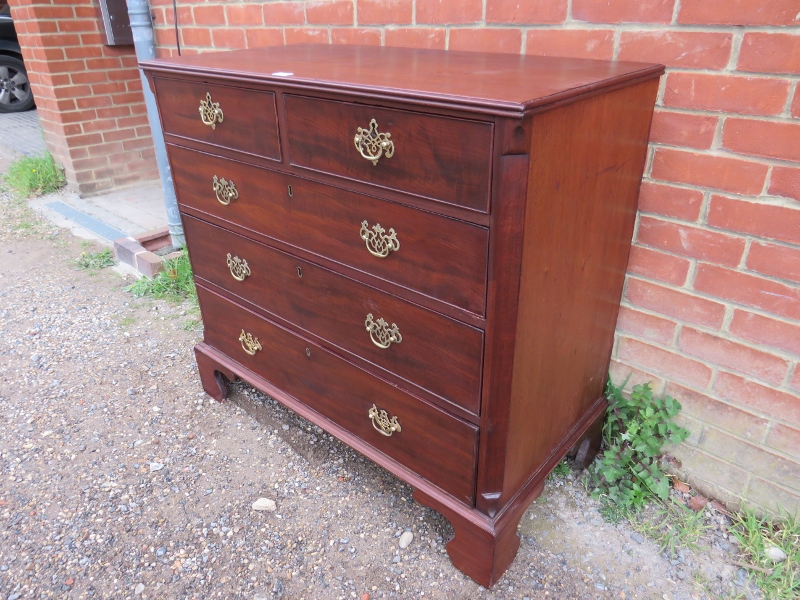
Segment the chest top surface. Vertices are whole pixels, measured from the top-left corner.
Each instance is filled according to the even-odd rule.
[[[582,59],[370,46],[345,46],[308,44],[258,48],[220,53],[211,53],[141,62],[142,67],[151,72],[174,73],[178,72],[294,87],[346,93],[350,95],[388,93],[397,98],[422,102],[428,101],[481,111],[516,114],[635,79],[663,73],[663,65]]]

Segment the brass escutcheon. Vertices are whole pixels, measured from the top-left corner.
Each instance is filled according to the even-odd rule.
[[[227,264],[234,279],[238,281],[244,281],[247,277],[251,275],[251,271],[247,262],[245,259],[241,259],[237,256],[232,257],[229,252],[227,255]]]
[[[218,103],[214,103],[209,93],[207,92],[205,99],[200,102],[199,110],[202,122],[207,125],[211,126],[212,130],[216,128],[216,123],[223,123],[223,112]]]
[[[386,436],[390,436],[395,432],[401,432],[402,430],[396,416],[390,418],[385,410],[379,410],[374,403],[373,406],[369,409],[368,414],[372,422],[373,427],[380,433]]]
[[[247,333],[242,329],[239,340],[244,351],[251,356],[256,354],[256,352],[262,350],[262,347],[258,339],[249,333]]]
[[[228,181],[223,178],[219,179],[215,174],[212,181],[212,187],[219,202],[224,205],[229,205],[232,200],[238,199],[238,192],[233,181]]]
[[[354,141],[355,145],[362,157],[372,162],[373,166],[377,165],[379,159],[384,156],[388,159],[392,157],[394,153],[394,145],[391,139],[391,133],[379,133],[376,120],[372,119],[367,129],[358,126]]]
[[[373,316],[370,312],[367,316],[365,323],[366,331],[369,332],[372,342],[380,348],[384,349],[388,348],[393,343],[398,344],[402,342],[402,337],[396,324],[392,323],[391,326],[382,317],[375,321],[373,320]]]
[[[385,229],[378,223],[370,229],[367,221],[362,221],[361,225],[360,234],[361,239],[365,241],[368,251],[374,256],[381,258],[387,257],[391,252],[400,250],[400,243],[394,229],[390,227],[388,235],[385,233]]]

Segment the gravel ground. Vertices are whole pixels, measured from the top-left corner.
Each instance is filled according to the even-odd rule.
[[[234,384],[231,401],[220,405],[203,394],[191,349],[203,334],[192,326],[191,306],[135,299],[123,289],[129,282],[109,268],[97,273],[74,270],[73,261],[86,246],[35,216],[0,192],[0,406],[5,425],[0,432],[0,598],[244,598],[248,599],[449,598],[652,598],[672,600],[720,597],[757,597],[729,561],[734,558],[722,515],[707,510],[708,533],[700,551],[667,556],[627,524],[607,525],[583,489],[578,472],[549,482],[545,493],[524,515],[520,528],[523,541],[515,563],[491,591],[481,588],[452,567],[443,546],[453,530],[439,514],[413,503],[410,487],[247,385]],[[261,497],[275,501],[277,510],[255,511],[251,505]],[[400,535],[413,532],[412,544],[400,550]]]

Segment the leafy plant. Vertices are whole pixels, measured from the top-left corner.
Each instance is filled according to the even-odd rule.
[[[663,445],[679,443],[688,437],[689,432],[671,421],[681,410],[681,404],[672,397],[654,398],[649,384],[636,385],[628,397],[622,391],[627,381],[617,388],[609,379],[606,392],[609,403],[603,434],[605,450],[590,467],[587,483],[592,495],[603,503],[605,515],[612,520],[619,520],[623,514],[639,511],[652,497],[665,501],[669,496],[670,480],[663,470],[660,462]]]
[[[95,253],[81,252],[80,256],[75,261],[76,265],[79,270],[98,270],[106,267],[113,266],[116,262],[113,252],[108,248]]]
[[[196,303],[197,297],[188,252],[184,246],[179,256],[173,259],[164,259],[161,270],[152,278],[143,277],[127,288],[137,297],[150,296],[160,299],[166,299],[179,302],[187,298]]]
[[[759,515],[753,510],[743,507],[739,514],[732,516],[733,524],[730,530],[739,542],[744,561],[743,566],[750,565],[749,569],[754,581],[769,600],[788,600],[800,597],[800,520],[782,511],[782,518],[774,521]],[[785,559],[777,561],[769,556],[767,552],[774,552],[777,548],[785,555]]]
[[[31,157],[25,156],[13,162],[9,167],[4,177],[6,183],[16,196],[21,198],[41,195],[54,192],[65,184],[65,178],[61,169],[55,162],[50,152],[41,156]]]

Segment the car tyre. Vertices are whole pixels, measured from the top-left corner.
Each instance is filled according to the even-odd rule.
[[[27,73],[22,61],[14,57],[6,55],[0,55],[0,113],[22,112],[31,109],[34,105],[34,99]]]

